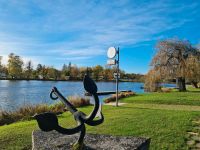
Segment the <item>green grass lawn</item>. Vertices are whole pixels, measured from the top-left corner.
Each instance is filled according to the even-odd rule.
[[[200,106],[200,89],[196,89],[188,88],[190,89],[186,92],[181,92],[175,91],[168,93],[148,93],[136,95],[137,96],[127,98],[123,100],[124,102],[131,103],[143,103],[160,104],[165,104],[182,105],[193,105]]]
[[[191,92],[181,93],[176,92],[168,93],[159,93],[143,94],[133,97],[123,99],[123,101],[128,103],[117,108],[113,106],[103,106],[103,112],[105,116],[105,121],[102,125],[95,127],[91,127],[87,126],[87,132],[101,134],[122,135],[147,137],[151,138],[151,143],[150,150],[175,150],[188,149],[185,140],[187,131],[192,130],[192,120],[197,117],[200,117],[200,92],[189,91]],[[25,121],[12,124],[0,127],[0,149],[31,149],[31,134],[33,129],[38,129],[36,121],[32,120],[33,121]],[[70,113],[66,112],[59,117],[60,124],[65,127],[70,127],[74,125],[74,121]],[[88,106],[80,109],[86,113],[88,113],[92,110],[92,106]],[[194,106],[197,109],[193,109]],[[189,109],[191,106],[191,110]]]

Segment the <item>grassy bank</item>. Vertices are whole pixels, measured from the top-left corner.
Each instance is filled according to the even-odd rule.
[[[188,149],[186,143],[186,139],[187,131],[192,130],[192,119],[200,117],[200,104],[196,101],[200,101],[198,97],[200,94],[200,89],[196,92],[192,91],[185,93],[179,93],[175,92],[169,93],[161,93],[143,94],[123,99],[122,101],[129,103],[118,108],[111,106],[103,106],[103,112],[105,116],[105,122],[101,125],[97,127],[91,127],[87,126],[87,132],[101,134],[124,135],[136,136],[149,137],[151,138],[151,145],[150,149],[155,150],[163,150]],[[0,141],[1,149],[31,149],[31,136],[32,130],[37,129],[36,120],[30,121],[23,121],[16,123],[0,127]],[[73,118],[69,112],[65,112],[59,116],[59,121],[62,126],[67,127],[73,127],[75,122]],[[79,109],[88,114],[89,114],[93,107],[89,106],[84,107]],[[196,107],[196,110],[191,108]]]

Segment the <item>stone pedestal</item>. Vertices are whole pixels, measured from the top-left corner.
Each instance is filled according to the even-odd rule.
[[[150,139],[128,136],[116,136],[104,135],[90,134],[86,134],[85,139],[85,146],[86,144],[85,150],[148,150],[150,143]],[[79,134],[71,135],[64,135],[57,132],[56,131],[46,132],[41,131],[37,130],[38,131],[33,131],[32,136],[32,149],[35,150],[70,150],[72,146],[77,140],[79,136]]]

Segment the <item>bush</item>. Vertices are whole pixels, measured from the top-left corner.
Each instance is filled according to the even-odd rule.
[[[134,92],[130,91],[128,92],[120,92],[118,95],[118,99],[120,99],[131,96],[136,95]],[[116,100],[116,94],[113,94],[112,96],[105,99],[104,100],[105,103],[115,102]]]
[[[165,87],[161,88],[161,92],[168,93],[172,91],[172,89],[170,88],[163,88]]]

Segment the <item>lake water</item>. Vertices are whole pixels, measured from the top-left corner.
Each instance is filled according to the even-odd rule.
[[[17,108],[26,104],[33,104],[44,103],[51,104],[56,102],[54,101],[49,98],[49,94],[51,90],[54,86],[58,88],[58,89],[65,97],[69,96],[76,95],[84,96],[84,91],[83,82],[79,81],[76,82],[72,81],[16,81],[0,80],[0,110],[9,110],[11,111],[17,109]],[[131,90],[137,93],[142,93],[145,91],[144,90],[140,88],[143,87],[143,83],[133,82],[120,82],[119,85],[119,90]],[[115,91],[115,82],[96,82],[96,83],[98,87],[98,91]],[[176,85],[170,84],[165,85],[169,87],[173,87]],[[102,101],[106,96],[100,96],[100,100]]]

